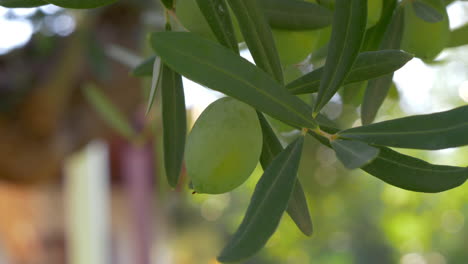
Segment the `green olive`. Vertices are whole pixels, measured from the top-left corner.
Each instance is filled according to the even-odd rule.
[[[209,105],[200,116],[195,123],[190,133],[187,141],[185,157],[187,172],[192,181],[194,191],[198,193],[218,194],[230,191],[241,185],[251,174],[257,165],[262,149],[262,132],[255,109],[244,103],[230,97],[226,97],[218,100]]]
[[[272,30],[281,63],[284,65],[290,65],[299,63],[306,59],[308,55],[312,52],[315,47],[319,35],[317,30],[311,31],[312,30],[304,31],[298,31],[286,30],[274,29]]]
[[[367,26],[365,27],[369,28],[375,25],[379,20],[381,16],[382,10],[382,6],[383,4],[382,0],[368,0],[367,8],[368,6],[367,13]]]
[[[444,19],[438,22],[434,23],[427,22],[417,16],[414,11],[412,4],[408,3],[404,6],[405,18],[405,23],[402,41],[402,49],[410,53],[416,54],[415,56],[425,60],[430,60],[435,58],[445,47],[449,38],[450,31],[448,17],[443,0],[422,0],[426,3],[435,8],[444,15]]]

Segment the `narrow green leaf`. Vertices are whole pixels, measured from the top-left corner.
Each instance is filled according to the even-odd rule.
[[[324,107],[337,91],[347,76],[352,67],[359,52],[364,36],[367,20],[367,0],[336,0],[334,17],[332,27],[332,33],[330,41],[326,63],[325,63],[323,76],[321,80],[316,102],[314,106],[314,116]]]
[[[346,168],[350,169],[354,169],[359,168],[369,163],[376,158],[379,153],[379,149],[371,146],[365,143],[357,141],[336,139],[336,140],[331,141],[331,146],[335,151],[336,155]]]
[[[322,28],[330,25],[332,21],[333,13],[328,9],[317,4],[309,2],[294,0],[260,0],[260,3],[269,23],[271,27],[290,30],[310,30]]]
[[[182,77],[167,66],[163,64],[162,68],[161,85],[162,107],[163,130],[164,148],[164,162],[167,179],[171,187],[176,187],[178,182],[181,170],[185,147],[186,131],[186,112]]]
[[[152,78],[150,90],[150,95],[149,93],[147,108],[146,113],[147,115],[150,111],[156,96],[157,90],[159,86],[163,67],[161,67],[161,61],[159,57],[156,57],[152,65]]]
[[[375,50],[379,49],[380,44],[388,26],[391,20],[395,9],[397,5],[397,0],[383,0],[383,3],[381,17],[375,26],[368,29],[365,35],[365,39],[361,51],[368,51]]]
[[[468,24],[465,24],[465,25],[450,32],[450,39],[447,45],[447,47],[457,47],[461,46],[466,45],[468,44]]]
[[[266,113],[273,117],[293,126],[312,128],[316,128],[316,123],[310,114],[311,110],[308,105],[298,98],[292,95],[285,89],[264,72],[223,46],[188,32],[159,32],[151,35],[152,48],[160,55],[163,61],[176,71],[194,81],[242,101],[261,111]]]
[[[419,159],[399,153],[388,148],[381,147],[379,156],[371,163],[361,168],[366,172],[388,183],[397,187],[412,191],[432,193],[445,191],[456,187],[464,183],[468,178],[468,168],[464,167],[457,167],[431,164]]]
[[[275,43],[270,27],[259,3],[258,0],[227,0],[238,21],[242,34],[252,56],[257,66],[269,74],[280,83],[283,84],[283,77],[281,65],[276,48]]]
[[[96,87],[94,85],[88,84],[83,89],[84,95],[88,101],[108,124],[110,126],[117,132],[122,136],[126,138],[130,141],[134,140],[136,134],[130,123],[116,107],[116,106],[112,104],[104,94]]]
[[[140,77],[148,77],[153,75],[153,69],[156,57],[155,55],[148,58],[143,61],[133,69],[131,73],[133,76]]]
[[[239,53],[239,50],[233,26],[230,15],[229,9],[225,1],[226,0],[196,0],[199,7],[210,27],[220,44],[232,50],[236,53]]]
[[[297,179],[290,199],[288,203],[287,212],[300,230],[307,236],[311,236],[313,231],[312,223],[309,212],[306,198],[300,181]],[[266,170],[267,168],[277,155],[283,151],[283,148],[279,140],[267,120],[261,113],[257,113],[261,124],[263,137],[263,145],[260,160],[263,169]]]
[[[369,81],[364,94],[363,102],[361,108],[361,118],[363,124],[368,124],[372,123],[380,107],[384,101],[392,84],[393,72],[391,72],[386,75],[376,79]],[[386,31],[383,39],[380,45],[380,49],[400,49],[404,26],[404,11],[402,7],[398,7],[395,11],[391,21]]]
[[[271,164],[266,170],[257,184],[253,195],[245,216],[239,228],[225,247],[218,258],[219,262],[230,262],[239,261],[253,255],[263,247],[276,229],[286,208],[295,184],[295,181],[301,155],[304,138],[301,136],[296,141],[291,144],[274,159]]]
[[[36,7],[48,4],[47,2],[40,0],[0,0],[0,6],[6,7],[9,8],[25,8]]]
[[[339,132],[338,135],[343,138],[354,139],[377,145],[405,148],[426,149],[431,150],[448,148],[462,146],[468,144],[468,105],[443,112],[423,115],[416,115],[353,128]]]
[[[95,8],[112,4],[116,2],[118,0],[47,0],[47,3],[48,2],[55,5],[66,8],[81,9],[86,9]]]
[[[438,10],[427,3],[419,0],[414,0],[416,1],[412,1],[413,10],[418,17],[423,20],[430,23],[436,23],[443,20],[444,19],[444,15],[438,11]]]
[[[422,192],[432,193],[445,191],[456,187],[464,183],[468,177],[468,167],[459,167],[431,164],[416,158],[402,154],[385,147],[379,147],[380,151],[377,157],[370,163],[361,168],[361,169],[391,185],[408,190]],[[331,147],[329,141],[309,131],[309,134],[316,138],[320,142],[326,146]],[[339,131],[334,126],[326,127],[320,123],[322,130],[332,134]]]
[[[346,79],[344,80],[343,85],[374,79],[392,72],[400,68],[413,58],[411,54],[398,50],[383,50],[379,51],[364,52],[359,54]],[[320,84],[324,69],[323,66],[303,76],[288,84],[286,87],[291,93],[296,94],[312,93],[317,92]]]

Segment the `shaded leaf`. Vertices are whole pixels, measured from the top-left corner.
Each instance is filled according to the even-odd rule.
[[[388,26],[391,20],[395,9],[397,5],[397,0],[383,0],[383,3],[381,17],[375,26],[372,27],[367,30],[365,35],[365,39],[361,51],[368,51],[375,50],[379,49],[380,44]]]
[[[448,111],[435,113],[431,114],[411,116],[377,123],[348,129],[338,133],[339,137],[360,140],[371,144],[404,148],[409,148],[434,150],[462,146],[468,144],[468,106],[463,106]]]
[[[231,20],[228,7],[225,0],[196,0],[199,7],[210,27],[220,44],[232,50],[237,53],[239,53],[239,49],[234,31],[233,24]]]
[[[252,56],[257,66],[269,74],[280,83],[283,83],[283,77],[282,70],[278,54],[275,46],[275,42],[269,25],[257,0],[227,0],[238,21],[242,34]]]
[[[331,24],[332,20],[333,14],[330,10],[317,4],[309,2],[294,0],[260,0],[260,3],[270,25],[272,27],[280,29],[297,30],[310,30],[323,28]]]
[[[336,155],[346,168],[351,169],[359,168],[369,163],[376,158],[379,153],[379,149],[371,146],[365,143],[357,141],[336,139],[336,140],[331,141],[331,146],[335,151]]]
[[[150,90],[150,95],[149,93],[147,108],[146,113],[149,113],[153,104],[157,91],[160,81],[162,73],[161,61],[159,57],[155,57],[152,67],[152,78]]]
[[[334,17],[332,27],[332,33],[328,48],[328,53],[321,82],[318,93],[316,102],[314,106],[314,116],[324,107],[337,91],[347,76],[359,52],[364,36],[367,20],[367,0],[336,0]]]
[[[132,73],[133,76],[140,77],[145,77],[152,76],[153,74],[153,69],[156,57],[157,56],[152,56],[146,59],[134,68],[131,73]]]
[[[413,58],[411,54],[398,50],[382,50],[378,51],[364,52],[359,54],[346,79],[344,80],[343,85],[377,78],[400,68]],[[291,93],[296,94],[312,93],[317,92],[320,85],[320,81],[322,77],[324,69],[323,66],[303,76],[288,84],[286,87]]]
[[[166,9],[173,10],[175,5],[174,4],[174,0],[161,0],[161,1]]]
[[[9,8],[24,8],[35,7],[44,5],[48,4],[47,2],[40,0],[0,0],[0,6],[6,7]]]
[[[159,32],[151,35],[151,41],[153,48],[169,66],[181,74],[194,81],[242,101],[265,113],[294,126],[315,128],[316,124],[310,114],[311,110],[308,105],[298,98],[292,95],[282,86],[265,73],[246,60],[237,55],[230,50],[213,42],[188,32]]]
[[[116,2],[118,0],[47,0],[47,2],[48,2],[55,5],[66,8],[81,9],[86,9],[95,8],[103,6],[109,5]]]
[[[186,131],[186,123],[187,125],[185,103],[183,86],[182,81],[182,77],[167,66],[163,64],[162,68],[161,85],[162,107],[163,130],[164,148],[164,162],[167,179],[171,187],[176,187],[178,182],[179,177],[181,170],[185,147]]]
[[[128,121],[118,109],[108,99],[98,88],[93,85],[89,84],[83,88],[84,95],[88,101],[108,124],[117,132],[122,136],[126,138],[131,141],[134,139],[136,134],[130,123]]]
[[[312,235],[313,229],[312,223],[309,212],[306,198],[300,181],[297,179],[290,199],[288,203],[287,212],[290,216],[296,225],[304,234],[308,236]],[[279,140],[267,120],[261,113],[257,113],[261,124],[263,137],[263,145],[260,160],[263,169],[266,170],[267,168],[277,155],[283,151],[283,148]]]
[[[365,91],[364,97],[361,108],[361,119],[363,124],[368,124],[373,122],[377,113],[385,99],[392,84],[393,76],[393,72],[379,78],[369,81]],[[391,21],[386,31],[383,39],[380,45],[380,49],[400,49],[404,26],[404,11],[402,7],[398,7],[395,11]]]
[[[381,147],[379,156],[371,163],[361,168],[368,173],[388,183],[397,187],[412,191],[432,193],[445,191],[456,187],[464,183],[468,177],[468,168],[464,167],[457,167],[431,164],[419,159],[399,153],[388,148]]]
[[[413,10],[418,17],[423,20],[430,23],[436,23],[443,20],[445,16],[436,9],[427,3],[424,2],[419,0],[414,0],[416,1],[412,1]]]
[[[277,156],[266,170],[257,184],[253,195],[245,216],[239,228],[225,247],[218,258],[219,262],[231,262],[241,260],[251,256],[260,250],[266,243],[276,229],[287,206],[294,186],[302,149],[304,138],[301,136]]]
[[[461,27],[453,30],[450,33],[450,37],[447,47],[456,47],[466,45],[468,44],[468,24],[466,24]]]

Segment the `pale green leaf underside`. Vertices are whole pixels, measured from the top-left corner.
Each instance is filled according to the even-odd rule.
[[[354,169],[359,168],[369,163],[376,158],[379,153],[379,149],[362,142],[347,140],[336,139],[331,142],[331,145],[334,150],[338,158],[343,164],[346,168],[350,169]]]
[[[421,19],[427,22],[432,23],[436,23],[443,20],[444,19],[444,15],[436,9],[428,4],[424,2],[419,0],[416,0],[412,2],[413,9],[416,15]]]

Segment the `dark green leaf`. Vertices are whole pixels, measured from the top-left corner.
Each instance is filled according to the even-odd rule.
[[[450,32],[450,39],[447,45],[447,47],[456,47],[466,45],[468,44],[468,24],[465,24],[465,25]]]
[[[48,4],[47,2],[40,0],[0,0],[0,6],[6,7],[9,8],[24,8],[35,7],[44,5]]]
[[[196,82],[240,100],[269,115],[284,122],[295,126],[311,128],[315,128],[316,124],[310,114],[311,110],[308,105],[298,98],[290,94],[267,74],[246,60],[237,55],[230,50],[213,42],[188,32],[161,32],[152,34],[151,39],[152,45],[157,54],[161,56],[162,60],[179,73]]]
[[[313,229],[312,223],[309,212],[306,198],[299,180],[298,178],[297,180],[288,204],[287,211],[290,216],[297,226],[304,234],[308,236],[312,235]],[[262,129],[263,139],[263,145],[260,160],[263,169],[266,170],[267,168],[277,155],[283,151],[283,148],[279,140],[263,114],[258,113],[259,118]]]
[[[367,20],[367,0],[336,0],[334,17],[332,27],[332,33],[328,49],[328,53],[323,75],[319,89],[316,102],[314,106],[314,115],[316,115],[328,102],[338,90],[347,76],[352,67],[359,52],[364,36]]]
[[[134,130],[128,121],[116,107],[116,106],[112,104],[104,94],[97,88],[93,85],[89,84],[84,87],[83,91],[85,96],[88,101],[96,110],[107,123],[117,132],[122,136],[126,138],[131,141],[135,139],[136,134]]]
[[[133,76],[142,77],[148,77],[153,75],[153,69],[156,57],[157,56],[152,56],[146,59],[134,68],[131,73],[132,73]]]
[[[199,7],[210,27],[217,39],[221,44],[239,54],[239,49],[235,35],[233,26],[229,12],[229,9],[225,1],[226,0],[196,0]]]
[[[182,81],[182,77],[167,66],[163,64],[162,68],[161,85],[162,107],[163,127],[164,149],[164,162],[167,179],[171,187],[176,187],[178,182],[179,177],[181,170],[185,147],[186,129],[186,112],[183,86]]]
[[[418,17],[423,20],[430,23],[436,23],[443,20],[445,16],[436,9],[427,3],[419,0],[414,0],[416,1],[412,1],[413,10]]]
[[[95,8],[103,6],[109,5],[116,2],[118,0],[47,0],[47,2],[48,2],[55,5],[66,8],[81,9],[86,9]]]
[[[434,150],[462,146],[468,144],[468,106],[464,106],[447,111],[424,115],[418,115],[401,118],[363,126],[349,129],[339,132],[339,137],[360,140],[371,144],[396,147]]]
[[[383,50],[379,51],[364,52],[359,54],[349,74],[343,83],[343,85],[373,79],[394,71],[400,68],[410,60],[414,57],[413,56],[403,51],[395,50]],[[296,94],[312,93],[318,91],[318,90],[323,73],[323,67],[315,70],[290,83],[286,87],[291,93]]]
[[[283,84],[283,77],[281,65],[276,48],[274,39],[269,25],[257,0],[227,0],[237,18],[242,34],[252,56],[257,66],[269,74],[280,83]]]
[[[333,13],[328,9],[317,4],[303,1],[293,0],[260,0],[260,3],[270,25],[275,28],[293,30],[309,30],[322,28],[331,24]]]
[[[379,156],[371,163],[361,168],[368,173],[388,183],[397,187],[412,191],[433,193],[440,192],[454,188],[464,183],[468,177],[468,168],[464,167],[459,167],[439,165],[434,165],[413,157],[401,154],[388,148],[381,147]]]
[[[363,44],[362,51],[368,51],[375,50],[379,49],[380,44],[388,26],[392,18],[395,8],[397,4],[397,0],[383,0],[383,3],[381,17],[375,26],[367,30],[365,35],[365,39]]]
[[[147,108],[146,113],[149,113],[153,104],[154,100],[156,96],[157,90],[159,86],[161,78],[159,77],[163,74],[162,73],[161,61],[159,57],[155,57],[152,67],[152,78],[150,90],[150,95],[149,93]]]
[[[161,0],[161,1],[166,9],[173,10],[174,8],[174,0]]]
[[[240,226],[232,238],[225,247],[218,258],[219,262],[232,262],[241,260],[251,256],[260,250],[266,243],[270,237],[275,231],[286,208],[295,184],[295,181],[300,159],[304,139],[301,135],[296,141],[291,144],[274,159],[257,184],[253,195],[245,216]]]
[[[379,153],[379,149],[371,146],[365,143],[357,141],[336,139],[336,140],[331,141],[331,146],[335,151],[338,158],[343,164],[346,168],[350,169],[354,169],[359,168],[369,163],[376,158]]]
[[[386,182],[397,187],[412,191],[433,193],[434,192],[440,192],[454,188],[464,183],[468,177],[468,168],[464,167],[459,167],[439,165],[434,165],[413,157],[402,154],[385,147],[379,147],[380,151],[378,156],[370,163],[361,168],[368,173]],[[331,147],[328,140],[310,131],[309,134],[315,137],[320,142],[326,146]],[[339,131],[331,125],[331,127],[325,127],[321,125],[321,129],[332,134]]]
[[[368,124],[372,123],[380,107],[384,101],[392,84],[393,72],[391,72],[386,75],[376,79],[369,81],[365,91],[364,97],[361,109],[361,118],[363,124]],[[380,49],[399,49],[403,33],[404,19],[404,11],[402,7],[399,7],[395,12],[389,25],[386,31],[383,39],[380,45]]]

